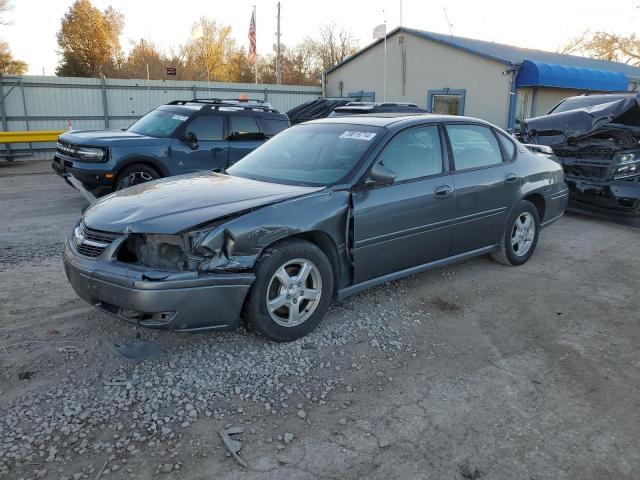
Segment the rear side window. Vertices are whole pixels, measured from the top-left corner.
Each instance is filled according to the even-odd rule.
[[[195,134],[198,141],[214,141],[223,140],[223,116],[207,115],[200,115],[193,120],[186,128],[186,132],[192,132]]]
[[[259,120],[265,132],[269,136],[273,136],[279,133],[284,130],[290,126],[289,121],[285,119],[278,119],[260,118]]]
[[[379,162],[397,174],[395,182],[420,178],[442,173],[442,159],[441,148],[438,130],[436,126],[421,127],[411,128],[400,133],[390,141],[383,151],[379,158]]]
[[[446,126],[453,153],[455,168],[457,171],[483,167],[493,165],[501,164],[503,160],[498,141],[493,133],[488,127],[477,125],[452,124]]]
[[[515,154],[516,147],[513,141],[501,132],[496,131],[498,137],[506,153],[509,160],[512,160]]]
[[[234,116],[229,116],[230,128],[230,134],[252,134],[259,133],[260,130],[254,118],[250,117]]]

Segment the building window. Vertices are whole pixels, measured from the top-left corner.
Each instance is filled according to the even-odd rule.
[[[439,90],[428,90],[427,110],[433,113],[451,115],[463,115],[465,102],[466,90],[444,88]]]

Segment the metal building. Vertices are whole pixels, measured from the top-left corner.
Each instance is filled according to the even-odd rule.
[[[350,95],[354,92],[363,92],[378,101],[406,101],[416,103],[435,113],[465,115],[483,118],[512,132],[523,119],[547,113],[560,99],[586,92],[604,92],[640,90],[640,69],[625,64],[523,48],[402,27],[394,29],[387,34],[386,96],[384,69],[384,39],[380,39],[330,69],[326,76],[326,94],[332,96]]]

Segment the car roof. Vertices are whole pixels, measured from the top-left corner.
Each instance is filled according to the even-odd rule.
[[[275,111],[267,111],[256,109],[247,109],[231,105],[225,106],[215,109],[207,108],[206,104],[189,103],[187,104],[176,104],[170,105],[168,104],[157,107],[157,110],[164,110],[182,114],[188,116],[190,116],[198,112],[209,112],[214,114],[221,113],[234,115],[257,116],[274,119],[287,119],[286,114]]]
[[[640,92],[628,92],[624,93],[620,93],[602,94],[595,94],[581,95],[569,97],[564,99],[563,102],[568,101],[580,99],[589,99],[604,100],[609,99],[613,100],[627,98],[635,96],[640,96]]]
[[[329,117],[305,122],[305,124],[327,123],[336,124],[347,124],[373,126],[389,128],[390,127],[402,127],[422,123],[451,122],[451,121],[481,123],[492,126],[489,122],[475,118],[462,116],[424,113],[419,114],[413,113],[405,113],[391,112],[389,113],[374,113],[335,117]]]

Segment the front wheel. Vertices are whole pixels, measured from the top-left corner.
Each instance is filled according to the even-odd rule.
[[[115,190],[120,190],[132,186],[158,179],[160,178],[160,174],[152,167],[145,164],[132,164],[134,165],[127,166],[120,174],[115,184]]]
[[[325,254],[314,244],[301,240],[290,240],[269,247],[264,253],[255,270],[256,280],[251,289],[245,308],[245,318],[249,326],[273,340],[282,342],[295,340],[306,335],[314,329],[323,318],[331,301],[333,292],[333,273],[331,265]]]
[[[540,228],[540,221],[537,208],[530,202],[526,200],[521,200],[514,208],[508,220],[504,234],[500,242],[498,250],[492,253],[492,258],[498,262],[507,265],[516,266],[524,264],[532,256],[537,244]]]

